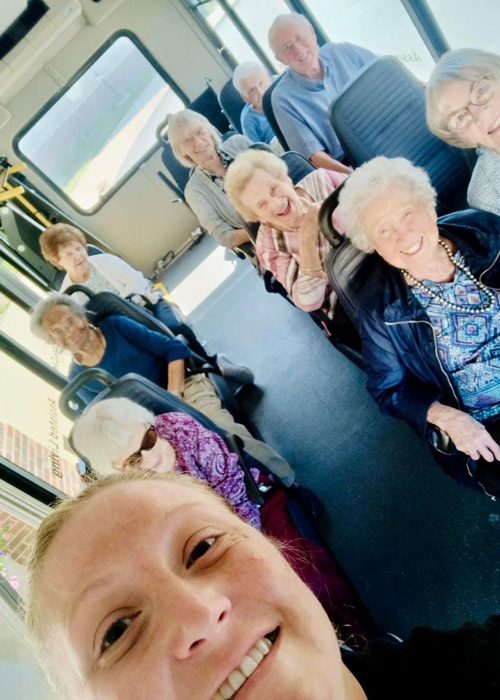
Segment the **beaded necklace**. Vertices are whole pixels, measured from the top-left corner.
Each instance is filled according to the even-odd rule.
[[[401,272],[421,290],[429,293],[432,298],[440,303],[446,308],[456,311],[476,314],[488,311],[493,307],[495,299],[494,293],[490,290],[480,281],[475,278],[468,267],[462,262],[455,260],[453,253],[447,244],[439,237],[438,242],[444,249],[451,262],[458,268],[475,284],[487,295],[488,301],[478,306],[473,307],[464,305],[457,304],[447,301],[440,293],[435,292],[418,280],[405,269],[401,269]]]

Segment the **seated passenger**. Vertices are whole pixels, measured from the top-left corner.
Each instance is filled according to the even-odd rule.
[[[460,148],[479,148],[479,155],[468,189],[468,201],[470,206],[500,215],[500,56],[477,49],[458,49],[444,54],[435,67],[427,87],[427,120],[430,130],[444,141]]]
[[[53,293],[36,305],[32,310],[31,331],[48,342],[69,350],[74,357],[69,376],[70,381],[88,367],[98,367],[110,372],[116,379],[128,373],[139,374],[184,400],[206,415],[222,429],[239,436],[243,442],[245,451],[263,464],[287,485],[293,484],[294,474],[287,462],[268,445],[252,437],[244,426],[235,422],[230,413],[223,408],[212,383],[203,373],[185,378],[185,360],[191,354],[188,348],[180,341],[150,330],[143,325],[123,316],[111,316],[103,319],[96,327],[88,322],[84,308],[76,303],[70,296]],[[77,393],[88,404],[103,388],[98,382],[89,382]]]
[[[228,170],[226,181],[226,187],[230,200],[246,220],[260,222],[256,245],[257,256],[262,267],[270,271],[285,288],[290,298],[296,306],[307,312],[323,311],[328,319],[333,319],[336,297],[323,268],[325,260],[331,246],[319,231],[318,214],[321,202],[343,182],[345,175],[321,168],[310,173],[295,186],[288,176],[286,164],[278,157],[268,152],[251,150],[238,156]]]
[[[319,49],[314,29],[304,15],[297,13],[278,15],[269,29],[269,45],[277,60],[289,67],[272,93],[271,101],[274,114],[290,150],[298,151],[318,168],[325,168],[344,173],[351,171],[342,161],[344,156],[342,147],[329,120],[328,110],[334,98],[355,75],[366,65],[372,62],[376,57],[372,52],[353,44],[328,42]]]
[[[218,699],[243,697],[248,700],[439,700],[443,698],[492,700],[497,697],[499,680],[498,653],[500,634],[500,616],[491,617],[484,626],[471,623],[455,631],[437,631],[428,627],[416,629],[404,643],[375,641],[363,652],[342,651],[335,630],[320,603],[290,567],[274,542],[235,515],[221,496],[187,475],[127,470],[94,482],[74,499],[61,502],[47,517],[37,531],[28,567],[29,583],[25,617],[28,635],[58,696],[86,700]]]
[[[148,308],[158,320],[168,327],[174,334],[184,336],[189,343],[191,350],[210,362],[216,362],[223,375],[227,378],[242,383],[252,383],[253,375],[247,367],[235,365],[225,355],[209,356],[190,326],[179,318],[171,306],[167,303],[159,292],[153,291],[151,283],[140,271],[136,270],[122,259],[112,254],[100,253],[89,256],[85,236],[80,230],[69,224],[60,223],[47,228],[41,235],[39,240],[42,254],[45,260],[55,267],[67,271],[59,291],[63,292],[72,284],[82,284],[95,293],[106,291],[114,293],[124,298],[134,295],[141,295],[138,299],[132,299],[143,305],[142,297],[146,298]],[[78,293],[74,297],[80,302]],[[82,304],[87,300],[83,297]]]
[[[500,495],[500,448],[497,444],[500,408],[500,293],[494,289],[500,287],[500,217],[482,212],[460,212],[438,219],[435,210],[435,192],[426,173],[405,159],[378,157],[359,168],[350,176],[340,194],[338,210],[348,236],[356,247],[367,253],[377,253],[379,257],[375,270],[361,291],[357,306],[369,390],[383,412],[406,420],[423,440],[427,437],[430,425],[436,425],[448,434],[457,449],[474,460],[458,460],[470,471],[456,474],[459,480],[482,491],[480,483],[488,493]]]
[[[185,413],[171,412],[156,416],[145,408],[126,398],[115,398],[101,401],[89,407],[75,424],[72,435],[75,447],[88,461],[95,472],[100,476],[112,474],[124,468],[140,468],[162,473],[170,472],[185,473],[202,480],[228,500],[235,512],[256,527],[260,528],[260,518],[257,506],[247,495],[243,472],[238,463],[238,456],[230,452],[222,438]]]
[[[240,117],[243,134],[254,142],[269,143],[278,154],[283,151],[275,134],[266,116],[263,111],[262,102],[263,95],[271,85],[276,76],[271,77],[268,71],[262,64],[255,61],[247,61],[238,65],[233,74],[233,85],[240,94],[243,100],[247,103],[243,109]]]
[[[225,192],[224,180],[227,167],[238,154],[247,149],[251,142],[247,137],[238,134],[231,136],[222,142],[219,133],[204,116],[191,110],[186,109],[171,115],[168,124],[168,138],[172,147],[174,154],[181,164],[193,170],[184,192],[186,200],[201,224],[222,246],[232,249],[251,242],[244,228],[244,222],[229,201]]]

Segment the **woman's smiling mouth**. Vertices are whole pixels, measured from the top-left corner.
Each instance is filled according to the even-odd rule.
[[[279,627],[271,633],[265,636],[257,642],[243,659],[235,670],[231,672],[224,682],[219,688],[212,700],[228,700],[234,697],[240,688],[245,684],[246,680],[250,677],[270,651],[279,634]]]
[[[408,248],[404,250],[400,250],[399,252],[404,255],[414,255],[419,252],[422,246],[423,240],[423,236],[421,236],[419,240],[415,244]]]

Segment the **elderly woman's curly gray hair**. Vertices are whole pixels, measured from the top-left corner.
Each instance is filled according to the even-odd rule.
[[[432,73],[426,88],[426,103],[427,123],[431,132],[441,139],[450,144],[462,148],[469,148],[474,147],[478,144],[467,142],[461,135],[450,131],[447,124],[449,115],[442,113],[442,97],[443,87],[451,82],[462,81],[471,84],[487,76],[500,83],[500,56],[478,49],[464,48],[446,52],[438,61]]]
[[[408,160],[404,158],[397,158],[391,159],[383,156],[379,156],[367,162],[353,172],[345,182],[339,196],[338,215],[344,226],[346,236],[351,239],[354,246],[366,253],[372,253],[374,249],[370,235],[364,224],[364,215],[365,209],[380,197],[397,189],[404,189],[410,192],[416,202],[421,202],[431,207],[435,207],[436,193],[425,170],[415,166]]]
[[[175,156],[180,163],[186,167],[191,168],[196,164],[189,158],[182,153],[182,140],[193,135],[198,129],[203,128],[209,132],[216,149],[218,149],[221,143],[221,137],[219,132],[209,121],[206,117],[192,110],[184,109],[172,115],[168,121],[168,138]]]
[[[50,310],[57,306],[67,306],[73,313],[81,318],[86,319],[86,313],[84,308],[75,301],[68,295],[54,292],[48,295],[47,297],[36,304],[31,311],[30,328],[32,333],[36,336],[44,340],[48,343],[53,344],[54,342],[49,333],[44,329],[42,324],[45,316]]]
[[[101,477],[115,472],[121,468],[115,465],[116,456],[129,442],[131,437],[138,428],[143,427],[144,431],[155,423],[155,415],[142,406],[126,398],[112,398],[97,403],[88,407],[75,423],[72,433],[72,438],[76,449],[90,464],[95,472]]]

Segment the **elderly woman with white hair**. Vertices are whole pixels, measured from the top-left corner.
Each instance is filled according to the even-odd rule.
[[[156,416],[144,407],[126,398],[115,398],[101,401],[90,406],[76,422],[73,431],[74,446],[88,461],[97,475],[104,476],[126,468],[141,468],[163,473],[168,472],[187,473],[196,478],[204,480],[212,488],[227,499],[237,514],[256,527],[261,527],[258,507],[247,495],[243,472],[238,463],[238,456],[230,452],[221,437],[185,413],[171,412]]]
[[[468,189],[468,201],[471,206],[500,215],[500,56],[477,49],[464,48],[448,52],[440,58],[430,78],[427,88],[427,120],[430,130],[438,137],[450,144],[462,148],[478,148],[479,156]]]
[[[278,76],[271,76],[265,66],[255,61],[245,61],[237,66],[233,74],[233,85],[240,94],[242,99],[246,103],[240,115],[241,127],[244,135],[254,142],[268,143],[276,153],[280,154],[283,150],[263,110],[263,96]]]
[[[182,165],[193,169],[184,193],[187,202],[197,217],[200,223],[217,241],[221,245],[231,250],[251,241],[244,227],[244,221],[231,204],[225,192],[224,178],[228,166],[239,153],[247,149],[251,142],[247,137],[240,135],[229,136],[223,143],[217,129],[202,115],[186,108],[174,114],[168,120],[168,137],[175,156]]]
[[[406,420],[422,438],[426,438],[430,426],[434,425],[447,432],[460,455],[454,460],[455,476],[460,482],[491,494],[500,495],[500,447],[497,442],[499,435],[500,393],[500,284],[500,218],[492,214],[468,210],[437,219],[435,211],[435,192],[426,173],[405,159],[378,157],[358,168],[347,180],[339,198],[339,212],[347,235],[359,250],[378,255],[373,271],[360,293],[357,309],[370,392],[383,412]]]
[[[345,174],[319,168],[310,173],[294,186],[288,174],[286,164],[274,154],[258,150],[251,150],[239,155],[227,171],[226,190],[231,201],[246,220],[260,222],[256,243],[257,257],[262,267],[270,271],[286,290],[293,303],[303,311],[320,313],[327,325],[333,318],[336,302],[336,296],[327,278],[324,268],[326,258],[331,249],[330,245],[320,232],[318,215],[321,202],[345,180]]]

